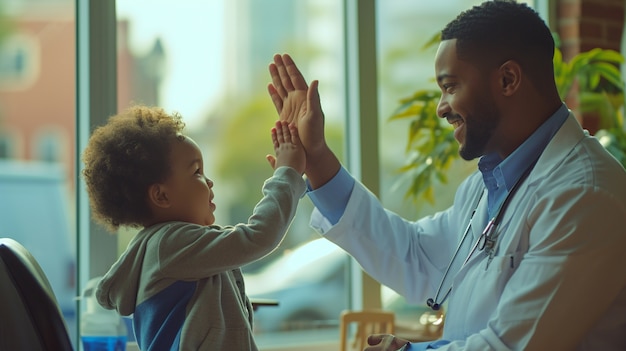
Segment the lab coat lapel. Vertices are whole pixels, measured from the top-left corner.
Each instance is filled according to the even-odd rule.
[[[540,156],[535,167],[529,176],[528,181],[530,183],[537,179],[541,179],[552,172],[553,168],[556,167],[557,163],[564,159],[567,153],[571,152],[572,148],[584,138],[588,136],[588,132],[583,130],[571,111],[569,116],[548,144],[543,152]]]

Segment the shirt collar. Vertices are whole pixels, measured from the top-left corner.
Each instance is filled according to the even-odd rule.
[[[497,153],[487,154],[480,158],[477,166],[483,175],[483,179],[488,190],[491,191],[493,187],[498,188],[504,185],[509,192],[513,186],[529,166],[534,164],[550,141],[568,117],[569,111],[566,105],[562,104],[560,108],[549,118],[528,138],[512,153],[503,161]]]

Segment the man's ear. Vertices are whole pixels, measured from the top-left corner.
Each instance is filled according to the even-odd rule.
[[[162,208],[167,208],[171,205],[167,194],[166,187],[162,184],[155,183],[151,185],[148,189],[148,198],[150,203],[157,207]]]
[[[516,61],[512,60],[508,60],[500,66],[498,73],[500,82],[500,90],[504,96],[512,96],[520,88],[522,80],[522,70],[520,65]]]

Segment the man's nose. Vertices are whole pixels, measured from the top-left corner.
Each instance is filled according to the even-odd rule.
[[[449,105],[447,101],[445,99],[444,95],[442,95],[438,103],[436,111],[438,117],[442,118],[446,118],[446,116],[450,114],[451,110]]]

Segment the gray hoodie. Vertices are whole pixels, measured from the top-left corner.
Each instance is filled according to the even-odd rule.
[[[285,234],[295,214],[297,205],[306,188],[301,175],[290,167],[279,167],[263,186],[263,197],[257,205],[247,223],[233,226],[204,226],[183,222],[165,222],[143,229],[132,240],[126,250],[98,284],[96,295],[99,303],[106,308],[115,309],[122,315],[132,315],[135,333],[139,347],[144,350],[257,350],[252,333],[252,309],[246,296],[243,279],[239,267],[264,257],[278,246]]]

